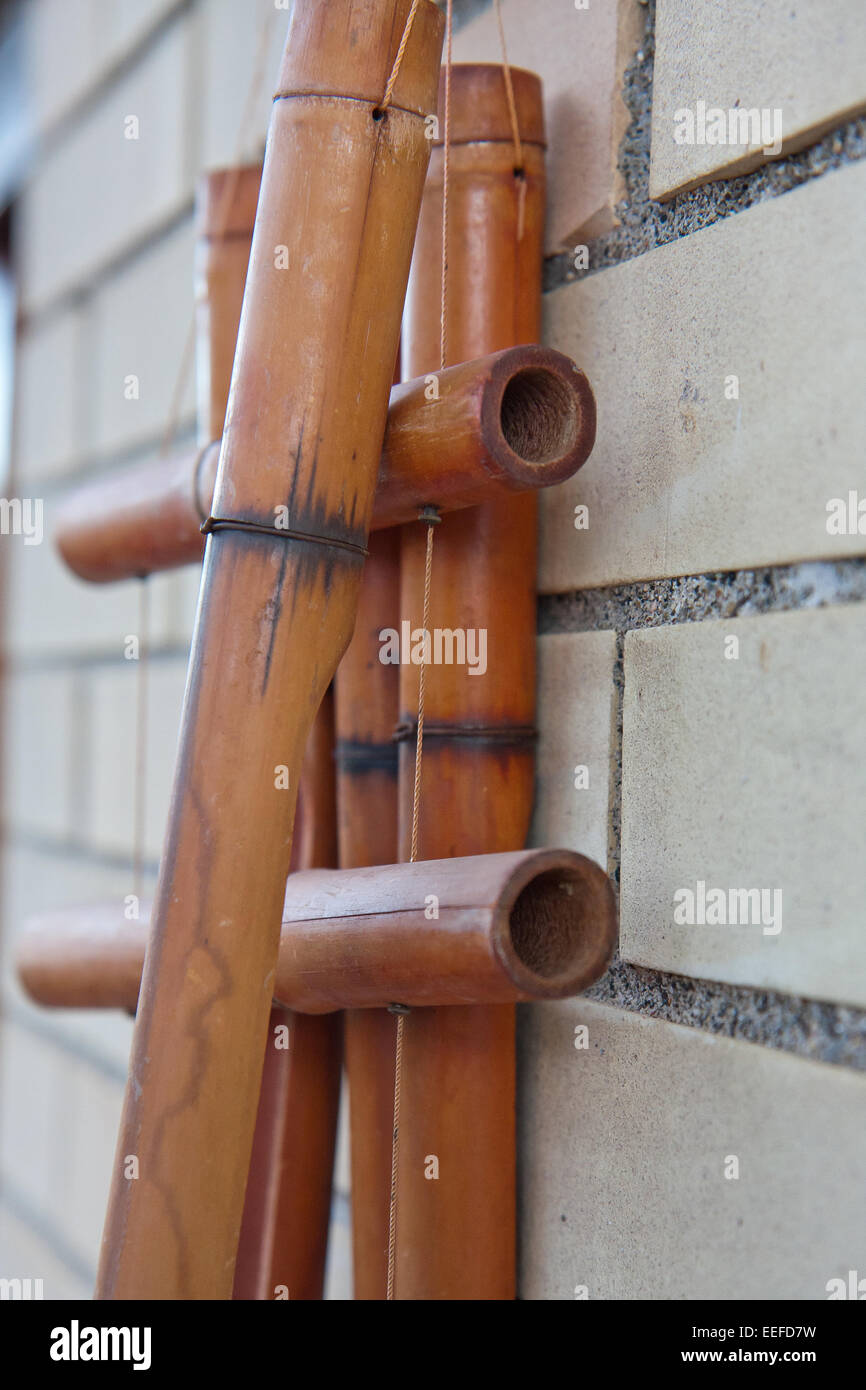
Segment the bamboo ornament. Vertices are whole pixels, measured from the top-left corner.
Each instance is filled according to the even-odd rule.
[[[443,17],[429,0],[419,5],[387,112],[380,108],[411,7],[403,0],[341,0],[328,6],[295,0],[271,122],[215,494],[182,722],[177,770],[143,979],[97,1288],[100,1298],[227,1298],[231,1293],[292,837],[294,805],[308,731],[351,632],[385,422],[401,307],[429,149],[423,118],[434,102]]]
[[[607,967],[615,941],[615,907],[610,883],[598,864],[565,849],[528,851],[346,870],[309,870],[291,874],[286,885],[274,1001],[301,1014],[323,1015],[342,1009],[378,1010],[396,1001],[416,1009],[564,998],[585,990]],[[63,1007],[133,1007],[147,939],[147,920],[118,927],[116,906],[48,914],[32,922],[19,941],[17,964],[21,982],[36,1002]],[[438,916],[430,915],[430,900],[435,897]]]
[[[375,530],[411,522],[425,504],[447,513],[518,492],[552,486],[572,476],[589,456],[595,439],[595,403],[587,378],[571,360],[554,350],[525,344],[393,388],[370,527]],[[200,528],[212,509],[219,445],[213,442],[153,463],[137,464],[75,490],[66,501],[58,519],[56,542],[66,565],[81,578],[94,582],[112,582],[200,560],[206,543]],[[207,399],[200,408],[213,410],[209,373],[198,369]],[[230,312],[217,317],[211,306],[209,323],[230,321]],[[219,287],[223,294],[232,282],[223,271]],[[206,352],[214,333],[204,337]]]
[[[537,343],[541,330],[545,134],[539,78],[504,63],[451,66],[439,71],[445,17],[431,0],[294,0],[263,163],[207,175],[196,203],[197,441],[167,457],[95,480],[71,492],[54,536],[67,566],[98,584],[203,561],[175,776],[156,896],[129,922],[115,903],[48,914],[28,923],[17,944],[17,974],[32,999],[49,1007],[123,1008],[137,1016],[95,1296],[106,1299],[322,1298],[343,1055],[349,1084],[354,1292],[357,1299],[506,1300],[516,1297],[515,1004],[575,996],[607,969],[617,934],[613,891],[603,868],[570,849],[525,849],[534,792],[537,491],[571,477],[592,451],[597,417],[590,383],[572,360]],[[402,319],[402,381],[393,379]],[[443,1180],[428,1181],[431,1154]]]

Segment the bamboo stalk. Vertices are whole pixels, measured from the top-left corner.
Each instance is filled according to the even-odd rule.
[[[234,1278],[233,1299],[264,1300],[283,1297],[298,1301],[322,1299],[327,1251],[342,1062],[342,1019],[336,1013],[315,1017],[294,1013],[282,1003],[272,1005],[257,1116]],[[306,752],[293,837],[291,871],[334,866],[337,854],[333,695],[329,690],[319,708]]]
[[[272,117],[214,502],[217,524],[208,541],[182,724],[175,784],[139,1007],[97,1286],[101,1298],[227,1298],[230,1292],[252,1142],[297,789],[307,733],[351,632],[399,331],[399,316],[428,152],[423,116],[436,97],[431,87],[441,47],[442,17],[430,0],[422,0],[387,115],[378,110],[409,10],[408,0],[343,0],[327,5],[295,0]]]
[[[398,712],[398,676],[396,666],[380,662],[380,631],[399,624],[399,531],[385,530],[372,537],[360,595],[355,633],[338,671],[335,684],[336,704],[339,834],[339,862],[342,869],[393,863],[397,857],[397,748],[394,738]],[[353,1287],[355,1300],[383,1299],[387,1270],[387,1243],[393,1080],[393,1016],[381,1010],[349,1011],[345,1017],[345,1057],[349,1094]]]
[[[422,858],[519,849],[525,844],[534,794],[536,499],[528,493],[447,517],[436,530],[430,625],[486,631],[488,666],[486,676],[469,678],[464,667],[428,666],[419,850]],[[403,1299],[513,1299],[516,1291],[515,1108],[515,1015],[512,1007],[420,1011],[405,1019],[397,1209],[396,1297]],[[470,64],[453,68],[449,181],[446,361],[466,360],[540,337],[544,188],[544,137],[540,82],[533,74],[512,70],[524,165],[517,171],[502,67]],[[419,226],[404,319],[404,374],[415,377],[439,365],[442,244],[443,149],[433,155]],[[401,665],[401,716],[410,734],[400,748],[400,857],[409,856],[419,668]],[[425,543],[423,525],[403,532],[401,611],[413,628],[421,623]],[[426,1180],[425,1157],[435,1153],[448,1182]],[[445,104],[440,86],[440,129]]]
[[[379,1010],[396,1001],[422,1010],[441,1007],[463,1013],[462,1005],[567,998],[587,988],[607,967],[615,940],[615,907],[609,880],[600,866],[573,851],[545,849],[354,869],[298,871],[287,879],[274,997],[282,1005],[303,1014],[326,1015],[341,1009]],[[36,1002],[66,1007],[127,1007],[132,1000],[133,954],[140,975],[147,933],[146,915],[135,927],[118,929],[116,905],[49,914],[30,923],[20,939],[17,960],[19,979]],[[437,916],[431,915],[431,899],[435,899]]]
[[[374,530],[408,523],[427,504],[447,513],[518,492],[552,486],[573,475],[590,454],[595,436],[595,403],[586,377],[566,356],[549,349],[524,345],[393,388],[371,523]],[[68,496],[58,516],[55,540],[67,567],[90,582],[111,582],[199,560],[204,552],[203,520],[210,515],[220,447],[213,442],[158,461],[137,464],[80,487]],[[210,332],[228,316],[211,314]],[[208,402],[218,393],[216,387],[208,389]],[[225,270],[220,283],[227,290]]]

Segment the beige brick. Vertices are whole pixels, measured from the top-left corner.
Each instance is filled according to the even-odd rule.
[[[92,0],[30,0],[25,13],[25,56],[26,90],[35,125],[41,129],[50,126],[79,99],[96,72],[95,53],[96,36]]]
[[[93,306],[92,407],[92,430],[88,443],[92,451],[110,458],[113,453],[162,440],[172,406],[193,315],[193,228],[191,219],[111,279],[96,295]],[[179,423],[189,425],[195,417],[194,372],[185,371]],[[135,376],[138,381],[127,386],[128,378]],[[128,398],[128,392],[137,391],[137,398]]]
[[[72,1061],[65,1072],[63,1130],[66,1137],[64,1156],[68,1204],[65,1212],[64,1233],[72,1247],[95,1268],[97,1264],[119,1129],[124,1091],[123,1085],[82,1061]]]
[[[0,968],[2,972],[3,1010],[11,1012],[15,1020],[52,1036],[61,1049],[71,1048],[92,1057],[117,1076],[123,1075],[127,1064],[133,1021],[120,1011],[49,1009],[30,1003],[15,975],[15,940],[29,918],[38,913],[106,901],[116,901],[120,914],[125,895],[130,892],[130,869],[110,866],[71,853],[50,852],[27,844],[6,843],[2,858],[2,934],[0,938]],[[142,893],[152,897],[155,879],[146,874]]]
[[[55,1247],[23,1219],[7,1207],[0,1205],[0,1278],[42,1279],[42,1295],[45,1300],[83,1300],[91,1298],[93,1289],[92,1281],[79,1266],[71,1268],[60,1258]]]
[[[616,654],[616,635],[610,631],[575,634],[554,634],[538,639],[538,725],[540,733],[536,763],[536,801],[529,842],[533,845],[572,848],[607,866],[611,747],[614,713],[613,672]],[[587,777],[589,786],[576,784]]]
[[[38,164],[32,180],[22,194],[20,239],[22,292],[26,309],[42,306],[59,293],[87,279],[100,266],[178,211],[192,191],[185,151],[186,82],[189,59],[189,19],[181,19],[119,85],[111,87],[63,139],[54,144]],[[125,139],[125,119],[136,115],[140,124],[140,139]]]
[[[94,17],[98,61],[101,69],[108,69],[129,55],[161,20],[173,11],[182,9],[182,0],[91,0]]]
[[[36,126],[43,129],[53,125],[75,105],[110,67],[128,55],[159,19],[178,6],[178,0],[29,0],[26,13],[25,36],[25,63],[27,90]]]
[[[764,144],[678,144],[674,137],[676,112],[686,108],[696,114],[698,101],[722,110],[781,112],[782,153],[790,153],[815,141],[827,130],[866,108],[866,27],[861,0],[835,0],[830,4],[792,6],[788,0],[729,0],[723,6],[711,0],[685,4],[678,0],[658,0],[656,15],[650,195],[661,199],[714,178],[726,178],[766,163]]]
[[[32,480],[59,474],[72,465],[80,455],[83,442],[84,400],[84,356],[83,319],[80,312],[69,311],[19,338],[16,360],[16,478],[20,489],[26,489]]]
[[[862,486],[863,397],[859,357],[866,264],[849,229],[860,217],[866,188],[866,164],[845,169],[547,296],[546,341],[575,357],[588,374],[598,400],[598,436],[593,455],[572,481],[542,494],[540,587],[554,592],[648,578],[863,553],[863,536],[827,534],[827,502]],[[575,506],[589,506],[589,530],[575,529]],[[725,399],[726,377],[738,376],[739,399]]]
[[[95,671],[90,680],[90,785],[88,797],[89,821],[84,831],[89,848],[106,852],[131,855],[133,839],[134,784],[136,753],[136,697],[137,669],[134,661]],[[187,665],[183,658],[152,663],[147,678],[148,721],[145,848],[147,857],[156,859],[161,852],[175,763],[177,741]]]
[[[774,988],[809,997],[866,1005],[866,954],[862,910],[866,887],[862,834],[866,804],[866,745],[859,711],[866,676],[866,604],[656,629],[626,635],[623,765],[621,947],[624,959],[689,975]],[[771,897],[758,925],[678,925],[674,919],[674,894],[682,888],[697,893],[698,881],[710,888],[781,889],[781,929],[774,934]],[[726,640],[737,637],[739,659],[725,659]]]
[[[121,652],[125,635],[140,631],[140,597],[138,581],[101,585],[80,581],[68,571],[55,552],[52,536],[58,510],[56,494],[44,499],[45,538],[41,545],[26,546],[20,537],[0,539],[0,544],[8,545],[9,608],[5,642],[6,650],[19,657],[74,654],[78,657]],[[197,574],[179,571],[155,576],[150,579],[151,646],[188,640],[198,581]]]
[[[122,1085],[85,1061],[66,1055],[54,1043],[15,1023],[3,1023],[0,1167],[44,1225],[54,1229],[79,1260],[95,1268],[123,1097]]]
[[[198,17],[197,45],[203,65],[202,168],[217,167],[261,157],[288,26],[288,13],[284,7],[277,9],[272,0],[239,3],[235,0],[205,0]],[[253,81],[257,92],[248,104]]]
[[[76,822],[76,788],[73,777],[75,740],[78,732],[74,716],[74,677],[68,672],[51,671],[14,674],[5,681],[3,714],[5,760],[3,794],[4,823],[7,827],[62,839],[69,835]]]
[[[0,1029],[0,1169],[31,1207],[48,1223],[62,1230],[66,1173],[64,1157],[69,1140],[64,1111],[64,1096],[68,1075],[68,1060],[54,1044],[15,1024],[4,1020]]]
[[[624,195],[624,183],[617,167],[618,148],[630,118],[622,98],[623,72],[636,51],[644,23],[644,12],[636,0],[611,0],[579,10],[572,4],[548,3],[540,6],[537,0],[502,0],[502,12],[509,62],[539,74],[544,86],[548,155],[547,249],[553,252],[600,234],[616,225],[615,205]],[[492,5],[454,35],[454,62],[501,62],[501,46],[495,12]]]
[[[826,1300],[826,1282],[861,1266],[866,1181],[862,1137],[866,1106],[866,1076],[620,1011],[579,999],[555,1005],[533,1006],[523,1013],[521,1072],[531,1083],[524,1086],[520,1129],[521,1295],[524,1299],[574,1299],[581,1285],[592,1299],[625,1300],[737,1299]],[[728,1156],[739,1159],[739,1178],[724,1178]],[[576,1027],[588,1027],[588,1048],[575,1049]]]

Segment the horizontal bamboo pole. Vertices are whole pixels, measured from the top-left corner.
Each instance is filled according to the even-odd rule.
[[[588,458],[595,440],[596,416],[594,397],[587,378],[569,358],[553,349],[522,345],[393,387],[372,518],[372,530],[413,521],[425,504],[447,513],[516,493],[552,486],[572,476]],[[76,489],[62,506],[54,538],[66,565],[81,578],[94,582],[112,582],[200,560],[204,552],[203,521],[210,515],[219,455],[218,441],[157,461],[138,464]]]
[[[302,1013],[321,1014],[347,1008],[380,1008],[396,1002],[414,1007],[501,1003],[569,997],[582,991],[605,971],[615,942],[616,914],[610,882],[598,864],[572,851],[543,849],[356,869],[302,871],[288,878],[274,991],[275,1002]],[[148,932],[145,906],[138,922],[123,922],[115,903],[44,915],[30,922],[19,939],[17,957],[18,978],[34,1002],[57,1007],[123,1007],[134,1011]]]

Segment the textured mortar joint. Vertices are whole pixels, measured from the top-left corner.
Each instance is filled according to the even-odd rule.
[[[548,292],[708,226],[838,168],[866,158],[866,116],[844,122],[801,151],[763,165],[747,175],[707,182],[664,203],[648,198],[655,36],[655,0],[646,4],[645,29],[634,58],[626,69],[623,96],[632,117],[618,153],[618,167],[624,178],[628,195],[615,207],[619,226],[588,243],[589,264],[586,270],[575,269],[573,252],[546,257],[544,268],[544,291]]]

